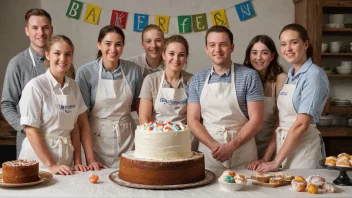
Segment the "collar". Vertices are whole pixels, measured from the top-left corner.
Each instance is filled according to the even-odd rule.
[[[44,61],[45,60],[45,56],[41,55],[34,50],[30,45],[29,47],[33,55],[33,57],[35,60],[36,61]]]
[[[58,82],[53,76],[50,71],[50,69],[47,69],[46,73],[44,74],[47,75],[50,81],[53,86],[53,88],[58,87],[61,89],[61,86],[59,82],[58,84]],[[70,84],[67,76],[65,74],[65,78],[64,87],[63,85],[62,89],[68,86],[70,85],[68,84]]]
[[[146,59],[146,53],[144,53],[143,52],[142,57],[145,62],[145,67],[149,70],[153,72],[157,72],[158,71],[164,70],[164,68],[163,61],[161,61],[158,67],[154,69],[155,68],[150,67]]]
[[[231,75],[231,69],[234,64],[235,63],[231,62],[231,66],[230,67],[222,76],[227,76]],[[211,68],[210,75],[212,76],[215,72],[213,66]]]
[[[102,70],[103,72],[102,73],[112,73],[109,71],[108,70],[107,71],[103,65],[102,66],[103,61],[103,57],[99,59],[98,62],[99,66],[101,66],[103,70]],[[118,67],[112,72],[113,73],[117,73],[121,68],[122,64],[122,60],[120,58],[118,62],[119,62],[119,63]]]
[[[293,77],[301,75],[303,73],[307,72],[307,71],[313,63],[311,58],[307,59],[306,61],[294,76],[293,73],[294,69],[293,67],[289,69],[288,73],[289,77]]]

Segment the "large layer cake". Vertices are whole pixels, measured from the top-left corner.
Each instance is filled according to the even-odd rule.
[[[204,179],[205,175],[204,155],[199,152],[191,152],[191,133],[188,127],[179,122],[151,122],[143,125],[137,126],[135,137],[135,151],[131,151],[123,154],[120,158],[120,164],[119,177],[123,180],[133,183],[152,185],[168,185],[192,183]]]
[[[39,180],[39,164],[37,161],[31,160],[16,160],[12,161],[9,161],[2,164],[3,177],[3,181],[6,183],[25,183],[34,182]]]

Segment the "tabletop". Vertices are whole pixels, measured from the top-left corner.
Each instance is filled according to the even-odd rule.
[[[72,175],[68,176],[54,175],[52,179],[44,183],[29,187],[9,188],[0,187],[0,198],[9,197],[167,197],[212,197],[210,198],[219,197],[291,197],[352,197],[352,186],[337,186],[339,192],[335,193],[321,193],[314,195],[304,192],[296,192],[292,190],[290,185],[276,188],[271,188],[253,185],[249,181],[242,191],[232,192],[225,192],[220,189],[220,185],[217,179],[224,170],[211,170],[217,177],[213,183],[203,186],[193,188],[170,190],[159,190],[137,189],[120,186],[109,179],[109,175],[116,169],[104,169],[99,171],[81,172],[76,172]],[[337,170],[317,169],[290,169],[283,171],[294,175],[300,175],[306,178],[311,175],[319,175],[325,178],[327,182],[332,182],[339,174]],[[237,173],[243,174],[248,177],[255,172],[242,169],[232,169]],[[88,178],[93,173],[99,175],[99,180],[97,184],[90,183]],[[349,177],[352,178],[352,174],[348,172]],[[44,169],[42,171],[49,171]]]

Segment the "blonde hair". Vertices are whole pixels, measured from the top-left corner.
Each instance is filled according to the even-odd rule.
[[[62,41],[66,43],[71,47],[72,51],[73,54],[74,50],[74,46],[71,40],[67,37],[63,35],[56,35],[51,38],[46,46],[45,50],[46,52],[50,52],[51,48],[54,43]],[[75,69],[73,65],[73,63],[67,71],[66,71],[65,75],[73,79],[75,78]],[[44,63],[45,67],[48,68],[50,67],[49,61],[46,59]]]

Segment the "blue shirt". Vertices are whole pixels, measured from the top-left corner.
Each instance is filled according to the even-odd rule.
[[[223,83],[221,82],[231,83],[231,69],[234,68],[235,74],[235,83],[237,98],[240,108],[244,115],[248,118],[247,102],[250,102],[264,100],[264,96],[263,87],[258,74],[255,70],[249,68],[239,64],[234,64],[234,67],[230,67],[224,74],[220,76],[214,72],[215,71],[211,68],[204,70],[198,73],[192,78],[189,88],[189,94],[188,103],[195,103],[200,104],[200,98],[204,85],[206,78],[210,72],[209,84],[216,83]]]
[[[95,60],[80,67],[77,71],[75,79],[79,86],[84,100],[86,105],[89,109],[90,112],[93,109],[95,102],[98,83],[99,65],[99,60]],[[119,65],[116,70],[112,73],[108,71],[103,67],[102,74],[101,78],[107,80],[114,80],[123,78],[121,71],[121,68],[125,75],[127,81],[131,89],[132,93],[134,97],[133,104],[135,104],[138,99],[143,81],[143,77],[139,66],[129,61],[125,60],[119,59]]]
[[[293,105],[297,113],[304,113],[309,115],[313,117],[312,124],[318,123],[326,101],[329,95],[329,82],[326,74],[320,67],[315,65],[312,61],[310,57],[302,66],[294,76],[293,74],[294,70],[292,67],[288,72],[288,78],[286,82],[288,84],[296,84],[296,88],[293,95]]]

